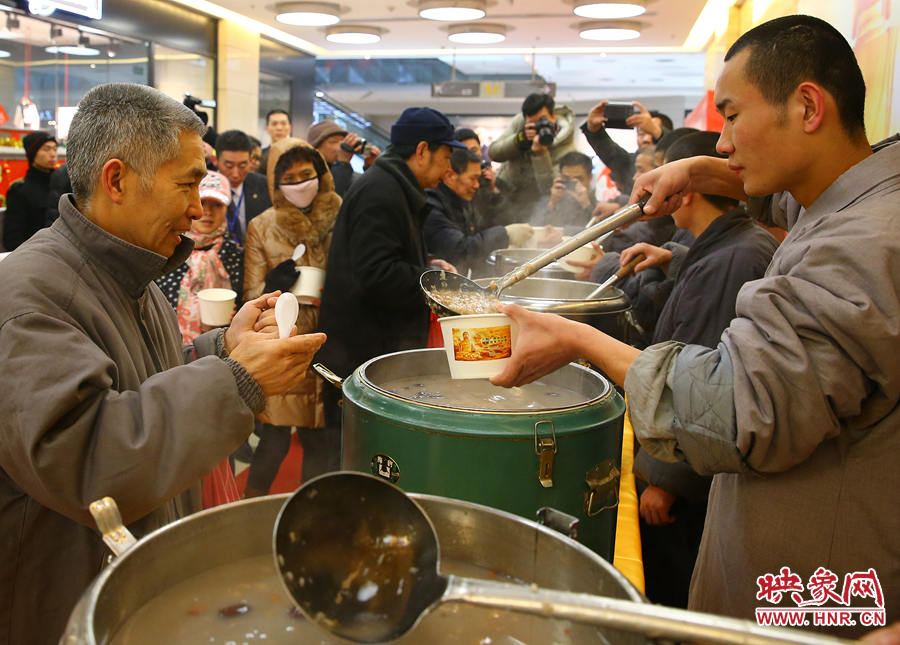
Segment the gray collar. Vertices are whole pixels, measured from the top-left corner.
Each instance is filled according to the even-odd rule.
[[[173,255],[169,258],[136,246],[114,236],[96,225],[79,212],[75,205],[73,195],[67,194],[60,201],[60,217],[54,224],[54,228],[69,240],[80,252],[86,260],[106,270],[134,298],[140,297],[149,283],[179,266],[189,257],[195,242],[183,236]]]
[[[896,186],[900,178],[900,136],[895,135],[873,146],[873,154],[849,169],[839,177],[799,216],[797,224],[806,224],[827,214],[837,212],[882,190],[887,187]]]

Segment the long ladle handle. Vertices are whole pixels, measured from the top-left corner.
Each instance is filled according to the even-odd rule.
[[[681,642],[716,643],[722,645],[859,645],[856,641],[845,640],[806,631],[764,627],[748,621],[648,604],[578,593],[545,590],[507,583],[447,576],[448,586],[440,601],[453,601],[594,625]]]
[[[583,299],[587,300],[592,300],[618,281],[632,273],[636,266],[646,259],[645,253],[638,253],[634,258],[625,265],[621,267],[599,287]]]
[[[526,278],[549,264],[607,233],[635,220],[643,215],[643,208],[649,199],[650,195],[645,195],[638,203],[621,209],[601,222],[583,231],[523,264],[496,281],[496,293]]]

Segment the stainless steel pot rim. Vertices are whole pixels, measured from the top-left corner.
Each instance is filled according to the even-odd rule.
[[[566,367],[573,367],[597,377],[603,386],[603,391],[598,395],[580,404],[555,408],[548,408],[540,410],[489,410],[477,408],[467,408],[436,404],[411,399],[394,394],[375,384],[367,377],[366,368],[380,360],[394,356],[425,352],[436,352],[445,353],[445,349],[439,348],[408,350],[387,354],[371,359],[358,368],[359,377],[361,382],[370,388],[387,397],[406,404],[411,404],[443,411],[454,411],[485,415],[520,416],[536,416],[581,410],[606,400],[613,395],[615,391],[608,381],[592,370],[577,363],[571,363]]]
[[[226,512],[240,506],[258,503],[264,499],[281,499],[285,501],[294,493],[282,493],[264,497],[244,500],[198,512],[164,526],[141,538],[132,548],[117,558],[99,574],[90,587],[86,616],[95,617],[98,613],[98,603],[103,599],[105,582],[131,557],[138,553],[154,537],[177,529],[184,524],[208,515]],[[456,506],[460,506],[466,509],[488,510],[509,520],[530,525],[538,532],[553,539],[561,539],[567,542],[569,546],[592,558],[597,555],[584,545],[552,529],[522,517],[492,507],[446,497],[415,493],[407,493],[415,500],[433,501],[437,503],[451,501]],[[621,587],[635,603],[648,603],[646,599],[615,567],[609,566],[606,571],[618,581]],[[93,623],[88,626],[89,633],[94,634]]]
[[[500,301],[517,302],[525,302],[550,305],[555,303],[564,304],[585,304],[593,302],[600,302],[620,299],[627,296],[618,287],[612,286],[607,288],[603,296],[589,301],[575,298],[547,298],[535,296],[522,296],[507,292],[501,292],[499,297]],[[539,280],[547,282],[557,282],[568,283],[577,281],[561,278],[546,278],[538,276],[531,276],[522,281]],[[492,281],[497,281],[497,277],[481,278],[473,280],[481,286],[487,286]],[[601,286],[597,283],[589,282],[580,282],[578,283],[595,288]]]

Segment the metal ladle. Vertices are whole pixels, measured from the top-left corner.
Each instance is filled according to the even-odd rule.
[[[298,489],[284,505],[276,522],[273,540],[277,567],[285,587],[299,610],[324,633],[350,643],[387,643],[400,638],[415,627],[423,616],[443,602],[451,601],[589,624],[683,642],[717,643],[723,645],[848,645],[856,643],[808,632],[758,626],[753,622],[580,593],[544,590],[537,587],[443,575],[439,571],[440,549],[435,529],[421,507],[398,488],[369,474],[344,472],[319,476]]]
[[[511,271],[488,287],[482,287],[475,282],[459,274],[438,270],[425,271],[420,278],[420,286],[425,294],[426,300],[432,311],[439,317],[455,316],[460,314],[448,308],[433,297],[433,291],[444,290],[481,293],[488,297],[498,297],[502,290],[526,278],[551,263],[567,255],[576,249],[616,229],[637,219],[643,215],[643,209],[651,195],[645,195],[638,203],[621,209],[604,220],[551,248]]]

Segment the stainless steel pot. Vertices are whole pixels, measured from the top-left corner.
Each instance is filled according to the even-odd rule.
[[[195,576],[248,559],[272,554],[272,531],[278,513],[288,494],[240,502],[200,513],[174,523],[147,536],[107,567],[94,581],[75,608],[61,643],[68,645],[111,645],[122,626],[142,607],[172,587]],[[579,591],[642,603],[647,602],[619,572],[590,550],[547,528],[500,511],[461,501],[424,495],[413,495],[434,523],[441,543],[442,562],[465,563],[527,584],[534,583],[546,589]],[[449,608],[454,625],[468,634],[464,639],[449,635],[445,643],[485,642],[483,629],[496,631],[499,622],[509,641],[495,638],[493,642],[508,645],[524,641],[529,643],[650,645],[651,641],[645,637],[557,620],[516,616],[488,609],[453,604]],[[316,635],[314,639],[302,640],[292,633],[280,641],[271,633],[265,643],[302,645],[334,642]],[[448,621],[448,614],[427,616],[416,630],[398,643],[409,645],[422,642],[415,635],[428,630],[428,621]],[[210,642],[198,633],[197,642]],[[431,639],[427,645],[439,645],[440,641]],[[277,575],[273,559],[272,576]]]
[[[584,299],[600,285],[594,283],[565,279],[555,279],[536,277],[530,277],[502,291],[500,300],[518,304],[532,311],[553,313],[575,321],[590,325],[623,342],[629,342],[632,328],[630,321],[631,304],[627,296],[620,290],[612,286],[597,297],[590,300]],[[480,286],[488,286],[493,278],[475,280]]]
[[[508,248],[495,251],[489,256],[487,263],[495,268],[497,276],[502,276],[517,268],[546,251],[548,249],[526,248]],[[574,275],[565,269],[556,261],[535,272],[534,276],[544,278],[552,278],[565,279],[570,278]]]

